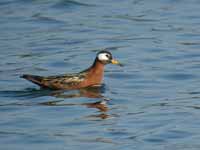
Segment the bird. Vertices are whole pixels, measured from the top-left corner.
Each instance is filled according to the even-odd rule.
[[[103,79],[104,73],[104,66],[108,64],[113,64],[121,66],[123,65],[118,61],[119,60],[113,59],[112,53],[106,50],[102,50],[96,54],[96,57],[93,63],[89,68],[77,73],[65,74],[61,75],[49,76],[42,76],[36,75],[24,74],[21,76],[20,77],[30,81],[35,84],[36,84],[42,88],[45,88],[55,90],[73,90],[85,88],[90,87],[97,86],[101,85]]]

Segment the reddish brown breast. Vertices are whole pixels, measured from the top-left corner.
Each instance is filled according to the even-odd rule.
[[[82,85],[85,87],[94,85],[98,85],[101,84],[103,78],[104,72],[104,64],[103,64],[97,60],[96,60],[94,64],[89,68],[88,73],[85,80],[83,81]]]

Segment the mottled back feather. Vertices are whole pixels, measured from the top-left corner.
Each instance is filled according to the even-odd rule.
[[[28,75],[28,74],[21,76],[21,77],[26,79],[42,87],[45,87],[55,89],[66,88],[64,89],[71,88],[74,86],[78,86],[81,82],[83,82],[85,78],[87,73],[85,72],[81,72],[81,73],[61,75],[57,76],[50,76],[44,77],[33,75]]]

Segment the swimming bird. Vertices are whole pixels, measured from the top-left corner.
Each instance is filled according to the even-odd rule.
[[[107,64],[112,64],[121,65],[118,60],[113,59],[112,55],[109,51],[103,50],[99,52],[98,52],[95,59],[93,64],[87,69],[78,73],[68,74],[53,76],[48,76],[46,77],[42,76],[25,74],[20,77],[28,80],[38,85],[43,88],[47,88],[51,89],[60,90],[64,89],[65,90],[71,90],[78,89],[95,86],[100,85],[101,85],[102,80],[104,75],[104,66]]]

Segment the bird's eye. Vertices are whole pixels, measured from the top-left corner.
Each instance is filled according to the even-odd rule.
[[[109,58],[109,56],[110,55],[106,54],[106,57]]]

